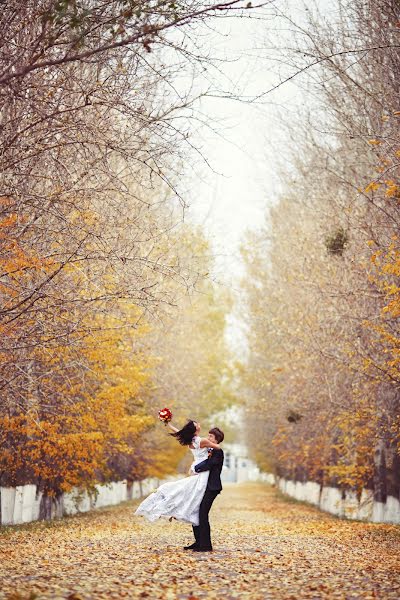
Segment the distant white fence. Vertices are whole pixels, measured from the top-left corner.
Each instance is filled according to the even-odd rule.
[[[177,479],[173,476],[161,481],[152,477],[128,486],[127,481],[115,482],[96,486],[96,493],[92,495],[77,489],[65,494],[55,501],[38,491],[36,485],[27,485],[14,488],[0,487],[0,525],[17,525],[41,519],[59,518],[65,515],[87,512],[93,509],[118,504],[126,500],[137,499],[146,496],[164,482]],[[372,490],[363,490],[359,502],[354,492],[346,491],[343,495],[340,489],[332,487],[323,487],[315,482],[299,482],[276,477],[270,473],[252,473],[248,479],[262,481],[278,486],[283,493],[299,500],[308,502],[327,512],[342,517],[367,521],[400,524],[400,500],[392,496],[388,496],[386,503],[374,501]]]
[[[253,461],[243,454],[235,454],[227,444],[228,448],[224,450],[225,456],[224,465],[221,474],[221,479],[223,483],[239,483],[247,481],[257,481],[260,475],[260,471],[255,462]]]
[[[129,486],[126,481],[112,482],[108,484],[96,485],[96,493],[91,495],[86,492],[75,489],[56,500],[43,496],[42,492],[38,490],[36,485],[25,485],[14,488],[0,487],[0,525],[15,525],[43,519],[50,519],[89,511],[93,509],[118,504],[123,501],[142,497],[147,495],[158,487],[161,483],[175,479],[177,477],[170,477],[161,481],[154,478],[146,479]]]
[[[278,486],[282,492],[298,500],[308,502],[317,506],[322,510],[341,517],[372,522],[392,523],[396,524],[400,523],[400,500],[392,496],[388,496],[386,503],[374,501],[372,490],[363,489],[359,501],[354,492],[347,490],[342,493],[340,489],[332,487],[323,487],[319,484],[311,481],[307,482],[294,481],[276,477],[270,473],[261,473],[259,479]]]

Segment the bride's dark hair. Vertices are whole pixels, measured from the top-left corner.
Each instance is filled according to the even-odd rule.
[[[196,430],[196,426],[195,421],[189,420],[185,426],[180,430],[176,432],[169,434],[174,437],[178,440],[181,445],[190,445],[195,434]]]

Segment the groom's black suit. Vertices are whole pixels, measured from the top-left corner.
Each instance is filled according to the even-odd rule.
[[[222,490],[221,478],[220,476],[224,459],[224,454],[222,450],[214,449],[208,459],[196,465],[194,468],[197,473],[208,470],[210,471],[206,490],[199,509],[199,526],[193,526],[193,530],[196,541],[197,548],[203,550],[212,550],[210,527],[208,515],[212,505],[216,497]]]

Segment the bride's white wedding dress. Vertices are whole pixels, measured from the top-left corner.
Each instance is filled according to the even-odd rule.
[[[135,512],[136,514],[145,516],[149,521],[154,521],[161,517],[171,518],[172,517],[180,521],[186,522],[196,526],[199,525],[199,508],[207,486],[209,471],[203,471],[201,473],[163,484],[154,492],[147,497],[139,506]],[[201,437],[195,436],[192,441],[193,449],[190,448],[194,458],[192,467],[208,458],[208,448],[200,448]]]

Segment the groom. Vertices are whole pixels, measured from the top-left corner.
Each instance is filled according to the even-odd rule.
[[[220,476],[224,459],[224,452],[220,449],[209,449],[209,458],[194,466],[196,473],[209,470],[210,471],[207,486],[199,510],[199,526],[193,526],[195,541],[192,545],[184,547],[185,550],[191,550],[199,552],[208,551],[212,551],[211,537],[209,519],[208,514],[215,499],[222,489],[221,479]],[[217,427],[210,429],[208,439],[212,442],[219,444],[224,440],[224,433]]]

